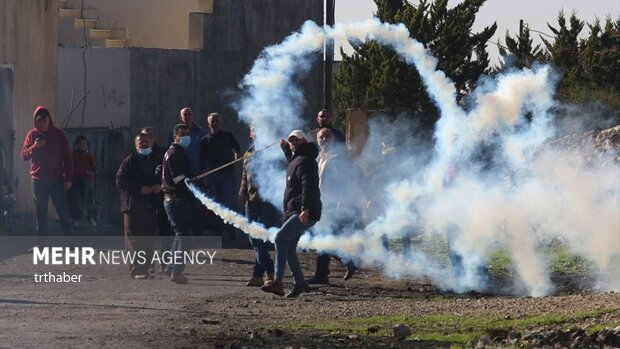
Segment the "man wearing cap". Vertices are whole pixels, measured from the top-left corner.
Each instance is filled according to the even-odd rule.
[[[308,285],[305,281],[296,251],[298,242],[303,233],[310,228],[320,220],[322,207],[319,186],[318,166],[315,160],[319,152],[316,144],[307,142],[303,131],[295,130],[288,136],[288,141],[292,154],[287,171],[286,187],[284,195],[284,216],[285,222],[275,236],[276,261],[275,266],[275,281],[269,281],[262,287],[263,291],[276,294],[284,297],[283,277],[286,264],[288,264],[294,279],[294,287],[285,297],[290,298],[295,298],[308,289]]]
[[[66,190],[71,188],[73,177],[73,169],[72,152],[64,132],[53,124],[50,112],[45,106],[40,106],[35,109],[33,116],[34,127],[27,133],[21,153],[23,161],[31,161],[30,171],[34,201],[37,213],[36,218],[37,231],[39,235],[47,235],[47,221],[48,199],[51,198],[61,223],[62,229],[65,235],[71,235],[71,226],[68,211]]]

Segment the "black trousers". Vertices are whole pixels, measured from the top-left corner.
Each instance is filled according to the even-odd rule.
[[[154,250],[154,242],[157,226],[157,217],[155,209],[150,207],[138,207],[124,213],[125,247],[127,251],[131,252],[144,251],[145,261],[136,258],[130,269],[131,275],[147,275],[150,264],[153,258]]]

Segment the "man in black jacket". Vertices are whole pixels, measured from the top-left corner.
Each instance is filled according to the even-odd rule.
[[[285,267],[288,262],[295,283],[293,289],[285,297],[294,298],[308,289],[308,285],[305,281],[298,258],[296,250],[298,242],[303,233],[310,228],[320,220],[322,207],[319,186],[318,166],[315,160],[318,154],[318,147],[313,143],[308,143],[302,130],[295,130],[289,135],[288,140],[292,154],[287,171],[286,189],[284,195],[284,216],[285,222],[275,237],[276,260],[275,269],[275,280],[267,282],[262,288],[263,291],[273,293],[280,296],[284,295],[283,281]]]
[[[171,248],[171,252],[173,257],[167,267],[166,272],[171,275],[171,281],[181,284],[188,283],[183,273],[185,266],[181,258],[186,248],[183,236],[191,236],[192,228],[192,220],[191,212],[195,199],[186,185],[184,180],[192,174],[190,160],[187,150],[191,142],[189,126],[183,124],[179,124],[174,127],[173,133],[174,137],[174,141],[166,153],[164,157],[162,177],[162,190],[164,193],[164,206],[175,237]]]
[[[157,230],[160,237],[161,248],[161,252],[170,251],[172,241],[171,239],[172,233],[169,221],[163,205],[163,193],[159,194],[158,204],[156,208],[157,218]],[[151,143],[152,153],[158,164],[156,169],[156,173],[161,183],[162,171],[162,165],[164,158],[167,149],[158,145],[156,141],[156,136],[154,128],[151,126],[142,127],[141,133],[147,135]],[[164,261],[161,261],[162,265],[162,272],[165,272],[165,265]]]
[[[208,117],[209,133],[202,138],[200,147],[201,165],[201,170],[212,170],[226,164],[238,159],[240,152],[240,145],[232,133],[221,129],[221,119],[218,113],[211,113]],[[230,209],[234,209],[235,205],[235,166],[230,166],[214,173],[208,177],[208,190],[211,197],[221,204]],[[235,237],[234,228],[230,225],[226,225],[219,217],[215,216],[217,233],[221,234],[226,230],[230,239],[234,241]]]
[[[318,127],[308,132],[308,138],[310,142],[317,142],[317,135],[320,129],[327,128],[331,130],[334,136],[334,141],[340,144],[344,144],[346,141],[345,135],[333,127],[333,118],[331,112],[327,109],[323,109],[318,112],[316,120]]]
[[[135,279],[145,279],[150,278],[148,271],[153,253],[152,238],[155,234],[156,228],[156,212],[160,199],[160,185],[161,181],[156,174],[159,159],[153,155],[149,137],[144,134],[138,134],[135,138],[135,146],[136,152],[124,159],[116,175],[116,186],[121,189],[121,211],[124,216],[125,244],[127,250],[131,252],[140,251],[145,251],[145,260],[136,258],[130,270],[131,276]]]

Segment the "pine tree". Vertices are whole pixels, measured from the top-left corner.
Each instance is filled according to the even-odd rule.
[[[530,31],[528,27],[524,27],[522,31],[514,38],[511,37],[509,32],[507,30],[505,38],[506,48],[500,46],[499,51],[501,55],[507,57],[511,65],[519,69],[526,68],[530,68],[534,62],[539,62],[544,61],[545,57],[544,52],[540,45],[533,46],[533,40],[530,35]]]
[[[387,23],[403,23],[408,29],[412,37],[425,45],[438,60],[438,69],[442,70],[455,84],[460,99],[474,88],[477,80],[487,69],[489,62],[486,46],[496,29],[495,23],[478,33],[472,33],[472,27],[477,13],[485,0],[467,0],[448,10],[448,0],[437,0],[430,3],[425,0],[414,6],[403,0],[375,0],[377,7],[376,17]],[[380,45],[375,42],[368,42],[354,46],[355,53],[348,55],[341,51],[343,59],[338,73],[335,78],[334,97],[336,124],[342,128],[347,108],[363,108],[369,110],[381,110],[391,114],[406,112],[418,121],[421,127],[428,130],[433,127],[438,115],[436,108],[427,93],[415,67],[407,64],[391,49]]]

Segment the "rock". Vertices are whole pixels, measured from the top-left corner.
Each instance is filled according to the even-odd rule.
[[[352,341],[356,341],[359,340],[359,336],[354,334],[353,335],[349,335],[348,338],[348,339]]]
[[[275,329],[269,329],[268,332],[276,337],[281,337],[284,333],[283,331],[277,328],[273,328]]]
[[[206,319],[202,319],[202,323],[205,324],[212,325],[216,325],[220,323],[220,321],[216,320]]]
[[[490,345],[491,343],[491,342],[488,336],[484,335],[480,337],[475,347],[473,348],[478,349],[483,349]]]
[[[189,332],[191,336],[195,336],[197,335],[197,331],[193,328],[192,327],[189,331]]]
[[[401,340],[405,339],[407,337],[411,334],[411,330],[405,325],[403,324],[399,324],[395,326],[394,325],[393,332],[394,336]]]
[[[605,332],[604,336],[597,336],[597,339],[601,338],[603,340],[599,340],[599,342],[606,346],[616,348],[620,347],[620,328],[619,330],[617,326],[616,328],[609,330],[611,329],[606,329],[600,332],[599,334],[603,332]]]
[[[378,332],[379,331],[379,327],[377,326],[371,326],[367,328],[367,332],[370,334],[373,334]]]

